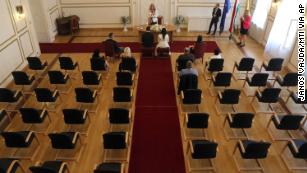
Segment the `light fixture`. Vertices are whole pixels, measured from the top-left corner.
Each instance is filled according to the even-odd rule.
[[[17,7],[16,5],[17,17],[19,19],[25,18],[24,17],[24,13],[23,6],[22,5],[18,5]]]

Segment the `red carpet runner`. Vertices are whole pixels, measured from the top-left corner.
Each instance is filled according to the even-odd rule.
[[[40,43],[40,48],[42,53],[82,53],[93,52],[96,48],[100,49],[103,53],[104,49],[104,45],[101,43]],[[171,47],[171,52],[183,52],[185,47],[187,47],[194,44],[194,42],[190,41],[175,41],[170,45]],[[123,47],[130,47],[133,53],[134,52],[140,52],[141,44],[138,42],[123,42],[118,44]],[[214,52],[215,47],[218,47],[215,41],[205,41],[205,51],[208,52]]]
[[[138,86],[136,100],[136,106],[131,153],[129,167],[129,173],[185,173],[185,167],[178,113],[176,102],[176,97],[173,82],[170,59],[141,59]]]

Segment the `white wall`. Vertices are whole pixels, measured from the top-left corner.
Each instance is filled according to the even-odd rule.
[[[29,56],[35,56],[40,54],[40,52],[35,32],[32,23],[31,14],[29,14],[29,8],[27,0],[0,0],[0,20],[1,22],[0,33],[0,85],[1,87],[5,86],[12,80],[11,75],[12,71],[24,68],[26,64],[25,58]],[[22,5],[25,13],[25,18],[17,18],[16,5]]]
[[[211,19],[211,15],[212,9],[218,1],[221,5],[221,9],[223,7],[225,0],[60,0],[60,4],[61,10],[64,16],[75,14],[79,16],[81,20],[80,23],[82,28],[116,27],[122,27],[120,20],[120,16],[131,16],[133,26],[147,23],[147,17],[149,4],[154,2],[160,14],[164,16],[165,23],[173,23],[173,18],[178,15],[198,17],[202,17],[209,21]],[[240,0],[242,9],[246,8],[245,7],[246,0]],[[229,27],[229,20],[231,15],[229,12],[225,28]],[[233,6],[235,0],[231,0]]]

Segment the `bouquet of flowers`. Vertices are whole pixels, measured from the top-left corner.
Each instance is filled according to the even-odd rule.
[[[152,25],[150,29],[151,31],[156,32],[160,32],[162,30],[162,26],[161,26],[157,24],[153,25]]]
[[[181,15],[179,15],[175,17],[174,22],[176,26],[182,25],[185,21],[185,18]]]
[[[122,24],[127,25],[130,21],[130,16],[122,16],[121,19]]]

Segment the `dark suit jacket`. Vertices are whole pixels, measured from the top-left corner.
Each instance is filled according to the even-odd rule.
[[[176,62],[178,66],[177,65],[177,70],[180,71],[183,69],[187,68],[186,67],[187,62],[190,61],[194,62],[194,58],[195,59],[193,54],[184,54],[180,55],[177,59]]]
[[[154,37],[153,33],[149,32],[145,32],[144,34],[143,32],[142,39],[142,45],[145,47],[153,47]]]
[[[216,7],[215,7],[212,12],[212,19],[214,22],[218,22],[220,17],[221,17],[222,13],[220,8],[218,8],[216,14],[215,11]]]
[[[104,42],[112,45],[113,45],[113,48],[116,53],[120,52],[120,49],[116,41],[112,39],[108,39]]]

